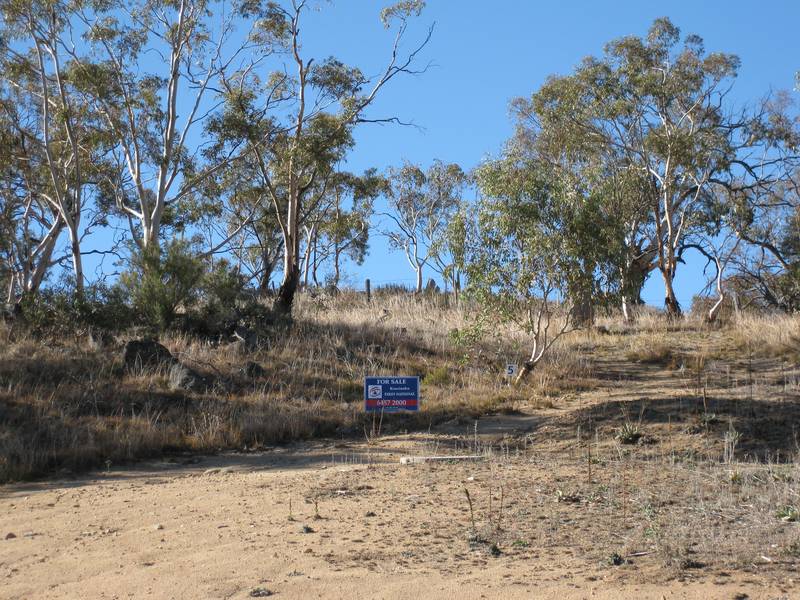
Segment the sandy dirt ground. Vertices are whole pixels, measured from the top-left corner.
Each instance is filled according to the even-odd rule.
[[[274,597],[290,599],[321,598],[508,598],[567,599],[718,598],[727,600],[800,598],[795,580],[780,571],[707,569],[678,576],[666,572],[652,552],[633,553],[616,566],[608,562],[610,537],[604,528],[595,528],[596,513],[577,511],[552,499],[553,472],[547,462],[509,455],[476,461],[400,465],[400,456],[442,452],[435,435],[388,436],[375,443],[313,443],[258,453],[179,459],[110,470],[77,478],[0,487],[0,598],[180,599]],[[472,512],[463,490],[471,490]],[[570,475],[568,466],[556,479]]]

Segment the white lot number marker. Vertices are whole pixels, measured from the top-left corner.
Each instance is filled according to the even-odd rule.
[[[518,365],[514,363],[509,363],[506,365],[505,372],[505,376],[509,378],[511,378],[515,376],[518,372]]]

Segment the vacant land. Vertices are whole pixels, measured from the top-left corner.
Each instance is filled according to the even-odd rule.
[[[307,299],[293,336],[275,335],[254,352],[178,337],[166,340],[171,351],[215,379],[216,390],[181,390],[164,371],[120,372],[117,342],[93,349],[80,337],[55,343],[10,337],[1,360],[4,479],[14,480],[0,488],[0,595],[4,598],[220,598],[275,597],[644,598],[797,598],[800,557],[800,374],[797,318],[740,316],[713,330],[691,320],[672,324],[644,315],[634,327],[603,319],[599,330],[572,333],[522,387],[511,389],[500,377],[502,363],[522,355],[525,339],[506,331],[467,347],[452,345],[448,332],[466,324],[459,310],[390,297],[370,305]],[[423,375],[423,412],[374,421],[360,414],[360,377],[376,372]],[[401,456],[478,455],[480,460],[400,465]],[[262,371],[238,372],[247,362],[257,362]],[[49,479],[27,482],[18,480],[50,472]]]

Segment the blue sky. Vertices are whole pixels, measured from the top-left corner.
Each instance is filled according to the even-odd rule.
[[[348,169],[359,170],[372,166],[382,168],[408,160],[426,165],[436,158],[468,168],[497,153],[513,129],[508,112],[509,99],[534,92],[550,74],[568,74],[587,54],[599,55],[607,41],[628,34],[644,35],[655,17],[668,16],[685,34],[695,33],[704,38],[707,50],[735,53],[742,59],[741,71],[732,95],[738,103],[752,102],[772,90],[792,89],[796,70],[800,70],[800,1],[778,0],[756,3],[740,1],[600,1],[578,0],[555,2],[511,0],[429,0],[423,15],[409,29],[408,44],[423,35],[426,25],[436,21],[436,30],[420,61],[435,64],[425,75],[397,79],[384,92],[370,114],[375,117],[397,116],[415,123],[419,128],[366,125],[357,132],[357,145],[348,162]],[[371,0],[340,0],[334,4],[322,3],[319,11],[308,16],[303,33],[307,51],[321,57],[333,55],[370,73],[377,72],[387,57],[392,37],[379,23],[377,15],[384,3]],[[413,274],[401,253],[390,253],[383,239],[372,238],[370,254],[362,268],[351,268],[355,285],[370,277],[374,282],[395,281],[412,284]],[[676,288],[681,304],[688,309],[691,298],[703,285],[702,263],[695,261],[680,268]],[[645,301],[662,306],[663,284],[656,272],[645,288]]]

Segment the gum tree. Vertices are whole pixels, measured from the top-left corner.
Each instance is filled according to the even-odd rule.
[[[242,42],[235,35],[237,23],[246,29],[256,27],[259,23],[247,23],[223,3],[204,0],[112,0],[78,4],[73,18],[83,31],[82,43],[65,47],[69,60],[69,77],[81,94],[81,101],[97,115],[113,144],[111,161],[115,168],[99,181],[104,196],[129,226],[132,238],[139,250],[159,254],[162,240],[162,229],[173,222],[184,207],[197,199],[199,189],[211,177],[242,156],[237,147],[226,154],[208,155],[202,132],[220,102],[217,93],[225,74],[239,66],[250,49],[248,34]]]
[[[329,186],[326,200],[318,207],[318,214],[313,226],[315,234],[312,241],[306,248],[305,279],[310,266],[314,283],[319,285],[317,273],[324,264],[330,263],[330,284],[334,290],[338,290],[342,274],[342,262],[346,258],[360,266],[367,254],[370,229],[370,220],[374,211],[373,204],[375,200],[386,188],[386,180],[373,169],[368,169],[363,175],[359,176],[349,173],[339,173]]]
[[[598,200],[552,170],[544,163],[516,154],[512,145],[501,159],[484,164],[476,173],[476,181],[482,196],[475,208],[474,218],[466,224],[465,234],[455,254],[468,279],[467,292],[477,301],[482,313],[481,323],[496,322],[511,324],[530,336],[532,345],[530,354],[520,370],[516,383],[521,382],[538,364],[561,336],[581,326],[583,321],[575,318],[575,312],[585,295],[577,299],[571,292],[576,289],[588,290],[593,301],[603,286],[612,285],[616,264],[593,252],[592,248],[602,249],[607,241],[594,225],[598,217]]]
[[[713,193],[714,181],[726,176],[753,142],[751,119],[741,112],[737,114],[728,106],[727,94],[738,71],[739,61],[733,54],[707,53],[699,36],[690,35],[681,41],[680,30],[666,18],[656,19],[645,38],[630,36],[609,43],[602,58],[588,58],[570,75],[551,78],[530,100],[518,102],[544,135],[556,136],[571,148],[577,148],[610,175],[624,178],[631,186],[627,207],[629,267],[636,266],[639,278],[651,268],[642,264],[651,258],[664,281],[666,310],[672,317],[681,314],[673,287],[682,244],[693,228],[703,224],[698,220]]]
[[[446,239],[448,225],[459,208],[467,179],[461,168],[455,164],[446,164],[438,160],[425,172],[420,166],[408,163],[399,168],[391,169],[388,176],[389,186],[387,193],[388,211],[379,213],[389,221],[382,233],[388,238],[392,248],[403,251],[416,276],[416,294],[423,292],[423,268],[436,258],[444,258],[443,244]]]
[[[303,256],[300,252],[306,218],[313,214],[315,205],[324,199],[337,171],[336,167],[353,145],[353,130],[360,124],[370,122],[399,122],[396,117],[373,119],[365,114],[387,84],[399,75],[418,73],[411,67],[433,32],[430,28],[419,45],[404,55],[401,48],[411,17],[419,15],[424,3],[420,1],[403,1],[388,7],[380,13],[384,25],[396,31],[384,68],[374,77],[368,77],[360,69],[347,65],[333,56],[322,60],[307,55],[302,43],[301,23],[310,6],[305,0],[294,0],[290,2],[249,2],[242,5],[245,15],[269,27],[269,45],[282,49],[281,62],[276,69],[268,70],[259,61],[223,80],[225,95],[225,110],[214,130],[223,148],[245,146],[253,154],[264,203],[272,207],[282,238],[282,279],[274,305],[276,312],[287,314],[291,312],[295,294],[300,283]]]
[[[5,95],[0,102],[0,195],[0,248],[4,262],[2,270],[7,282],[5,290],[5,301],[10,305],[16,305],[26,296],[37,292],[54,263],[54,255],[57,242],[64,229],[64,223],[59,212],[49,203],[45,201],[40,191],[48,187],[41,148],[28,140],[27,131],[35,129],[38,120],[20,110],[16,94]]]
[[[11,123],[16,130],[18,160],[38,165],[39,171],[35,202],[46,204],[39,211],[40,215],[51,212],[59,226],[55,228],[49,227],[44,239],[51,245],[53,235],[60,229],[65,229],[69,237],[69,248],[78,299],[83,296],[84,280],[81,241],[96,222],[84,223],[92,186],[101,170],[108,141],[98,126],[95,117],[81,100],[70,77],[70,57],[73,41],[77,34],[73,26],[76,13],[73,6],[64,2],[26,2],[8,1],[1,4],[4,42],[0,55],[8,93],[5,108]],[[25,213],[28,219],[32,214],[32,204]]]

